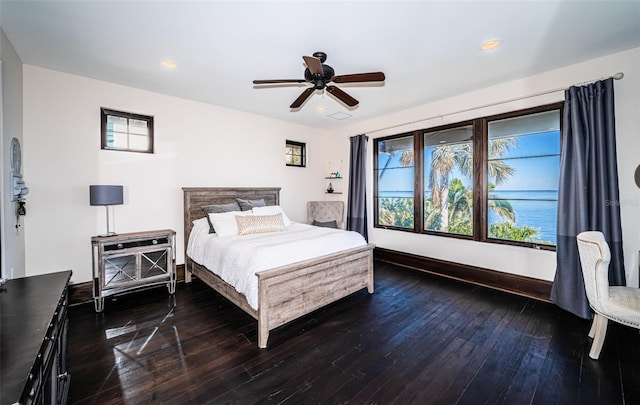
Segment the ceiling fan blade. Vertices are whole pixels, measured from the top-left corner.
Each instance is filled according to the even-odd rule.
[[[351,107],[356,106],[359,102],[355,99],[339,88],[334,86],[329,85],[325,87],[327,91],[347,105]]]
[[[318,58],[310,56],[303,56],[303,58],[310,72],[314,75],[324,75],[321,61]]]
[[[288,83],[303,83],[307,81],[303,79],[284,79],[282,80],[253,80],[253,84],[269,84]]]
[[[310,88],[305,89],[302,93],[290,106],[291,109],[294,109],[300,107],[306,100],[308,98],[312,95],[316,88],[312,87],[308,87]]]
[[[350,74],[345,75],[335,76],[330,80],[335,83],[347,83],[362,82],[383,81],[385,80],[385,76],[383,72],[372,72],[368,73]]]

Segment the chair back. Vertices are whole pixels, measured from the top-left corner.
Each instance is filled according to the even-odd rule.
[[[308,201],[307,206],[307,224],[313,224],[314,220],[318,222],[329,222],[335,220],[338,228],[340,229],[344,229],[344,201]]]
[[[577,241],[582,270],[587,297],[591,306],[596,312],[603,313],[603,302],[609,299],[609,284],[608,271],[611,258],[609,247],[602,233],[598,231],[588,231],[578,234]]]

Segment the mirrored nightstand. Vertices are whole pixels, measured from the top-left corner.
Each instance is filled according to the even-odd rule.
[[[174,294],[176,281],[175,246],[175,230],[158,230],[152,231],[119,234],[108,236],[95,236],[91,238],[93,257],[93,294],[96,312],[101,312],[104,308],[104,297],[112,295],[125,293],[149,286],[166,284],[170,294]]]

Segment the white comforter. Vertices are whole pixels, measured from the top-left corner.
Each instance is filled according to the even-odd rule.
[[[196,221],[189,237],[187,255],[197,263],[204,266],[246,296],[249,305],[254,309],[258,310],[258,280],[256,273],[265,270],[334,253],[352,248],[366,245],[366,241],[359,233],[313,226],[293,222],[285,231],[262,234],[225,236],[221,237],[214,234],[208,234],[208,225],[205,219]]]

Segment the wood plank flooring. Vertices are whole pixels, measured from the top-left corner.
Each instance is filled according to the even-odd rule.
[[[599,361],[589,359],[590,340],[587,335],[590,324],[549,304],[382,263],[375,262],[375,295],[362,291],[272,332],[267,350],[257,349],[257,322],[196,279],[191,285],[179,284],[175,297],[169,297],[164,287],[106,300],[104,314],[94,314],[92,304],[70,308],[69,358],[71,375],[71,402],[81,404],[130,404],[153,403],[182,404],[225,403],[250,404],[259,403],[456,404],[625,404],[640,403],[640,335],[637,330],[611,323]]]

